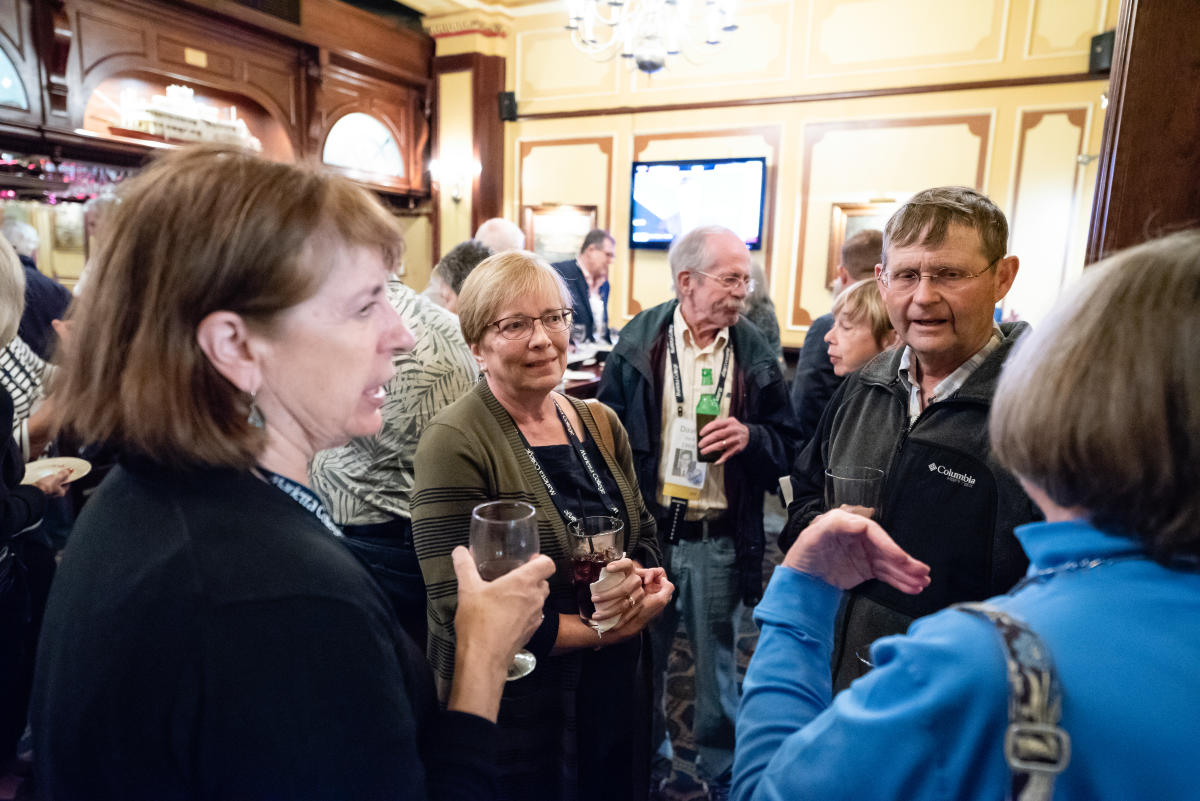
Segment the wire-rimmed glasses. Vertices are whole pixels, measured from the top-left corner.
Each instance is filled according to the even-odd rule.
[[[728,290],[734,290],[739,286],[744,286],[747,294],[753,293],[757,285],[756,280],[751,277],[730,273],[722,275],[716,275],[704,271],[696,270],[694,272],[710,278],[719,283]]]
[[[991,270],[999,262],[999,257],[988,264],[984,269],[974,272],[959,267],[943,267],[927,272],[923,272],[913,269],[903,269],[894,271],[882,270],[878,277],[881,284],[886,288],[903,293],[914,292],[922,278],[928,279],[933,286],[951,290],[957,289],[976,278]]]
[[[549,311],[537,317],[532,317],[525,315],[514,315],[500,319],[488,324],[496,329],[500,336],[509,340],[519,340],[529,338],[533,333],[535,321],[540,321],[545,331],[560,332],[569,330],[573,314],[572,310],[564,308]]]

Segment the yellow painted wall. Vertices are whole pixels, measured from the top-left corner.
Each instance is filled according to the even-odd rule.
[[[617,323],[669,296],[669,276],[662,253],[628,250],[630,167],[634,160],[766,155],[769,178],[763,257],[786,345],[799,345],[810,319],[828,310],[832,300],[826,282],[833,204],[888,200],[900,202],[917,190],[948,182],[980,187],[1012,217],[1011,246],[1023,265],[1005,311],[1036,321],[1064,283],[1081,272],[1096,164],[1081,165],[1075,157],[1099,152],[1106,80],[931,92],[938,85],[1085,73],[1089,38],[1115,26],[1119,0],[744,0],[738,5],[738,30],[701,64],[678,59],[653,77],[630,71],[621,59],[596,64],[568,42],[562,13],[544,4],[514,11],[509,22],[508,88],[516,93],[520,114],[631,110],[506,124],[505,215],[520,220],[522,206],[551,203],[596,205],[600,220],[618,239],[610,313]],[[652,106],[797,98],[788,102],[670,111],[635,111]],[[923,86],[916,94],[806,100],[811,95],[861,92]]]
[[[423,290],[428,284],[432,268],[437,260],[432,251],[432,235],[431,214],[428,210],[421,213],[400,215],[397,220],[405,242],[406,248],[403,277],[403,283],[419,291]]]
[[[436,254],[438,260],[455,244],[471,237],[474,233],[471,227],[471,181],[473,174],[466,177],[461,185],[461,196],[457,201],[452,197],[454,178],[447,174],[473,163],[473,135],[472,72],[464,71],[438,75],[439,104],[438,109],[438,150],[434,157],[438,160],[442,174],[434,177],[439,183],[440,253]]]

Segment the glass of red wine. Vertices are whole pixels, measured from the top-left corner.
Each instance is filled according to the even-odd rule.
[[[606,565],[621,558],[624,554],[624,523],[620,518],[608,516],[587,516],[581,518],[570,526],[573,582],[579,613],[584,622],[600,631],[605,627],[590,620],[596,608],[591,599],[594,583],[600,580]]]
[[[478,505],[473,509],[469,533],[469,549],[482,578],[487,581],[493,580],[528,561],[540,551],[535,507],[527,503],[516,501],[493,501]],[[508,682],[521,678],[532,672],[536,665],[536,658],[528,651],[523,649],[517,652],[507,674]]]

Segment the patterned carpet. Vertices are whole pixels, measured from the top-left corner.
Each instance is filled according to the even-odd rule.
[[[668,769],[665,763],[658,766],[653,783],[665,776],[667,780],[659,797],[663,801],[707,801],[707,793],[698,776],[695,763],[696,751],[691,729],[694,713],[693,654],[681,626],[677,633],[669,659],[666,689],[666,704],[667,724],[675,758]],[[766,557],[764,567],[764,586],[774,568],[783,559],[775,541],[786,520],[782,505],[776,497],[768,495],[764,505],[764,519],[766,534]],[[742,606],[739,610],[737,647],[738,679],[742,679],[757,642],[758,630],[752,618],[753,609]]]

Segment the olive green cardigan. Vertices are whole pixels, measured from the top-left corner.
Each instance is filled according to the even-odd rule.
[[[429,636],[427,656],[434,671],[440,700],[446,703],[453,674],[455,645],[454,622],[457,585],[450,555],[455,546],[468,544],[469,519],[475,505],[491,500],[520,500],[532,504],[537,510],[541,551],[555,561],[557,570],[550,580],[550,609],[562,612],[576,612],[566,526],[527,456],[515,422],[482,379],[467,394],[435,416],[421,436],[415,459],[415,480],[411,506],[414,542],[426,586]],[[597,444],[622,496],[627,535],[626,552],[645,566],[659,565],[662,559],[654,521],[646,509],[635,476],[632,453],[626,433],[615,413],[605,406],[614,438],[614,454],[603,442],[588,404],[570,399],[590,436]],[[577,674],[564,664],[544,672],[542,676]],[[579,657],[579,652],[552,659],[570,661]]]

